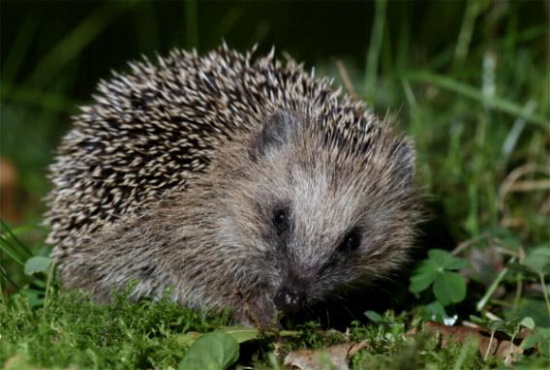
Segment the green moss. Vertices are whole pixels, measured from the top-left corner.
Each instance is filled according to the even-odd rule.
[[[227,316],[209,317],[199,312],[190,310],[168,301],[131,303],[124,298],[118,299],[111,305],[103,305],[92,302],[85,295],[75,292],[66,292],[54,291],[43,308],[33,309],[24,294],[17,294],[11,297],[8,303],[1,306],[0,317],[0,364],[19,354],[27,361],[35,366],[56,367],[75,366],[85,368],[143,368],[176,366],[185,352],[185,347],[177,343],[177,335],[190,331],[205,332],[227,324]]]

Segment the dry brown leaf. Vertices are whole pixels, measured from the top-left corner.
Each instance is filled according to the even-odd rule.
[[[289,369],[295,368],[303,370],[323,370],[328,369],[349,370],[348,359],[361,349],[367,347],[367,343],[363,341],[359,343],[350,342],[316,350],[299,350],[291,352],[285,357],[284,366]]]
[[[447,326],[433,322],[428,322],[425,326],[425,330],[429,332],[441,334],[441,346],[446,346],[450,343],[461,343],[471,339],[477,340],[479,344],[479,352],[485,359],[489,354],[503,359],[505,364],[509,365],[514,361],[516,356],[522,354],[523,350],[520,346],[515,344],[510,341],[510,337],[506,334],[498,331],[492,336],[489,330],[482,328],[474,328],[463,326]],[[517,338],[518,341],[529,335],[529,332],[523,331]]]

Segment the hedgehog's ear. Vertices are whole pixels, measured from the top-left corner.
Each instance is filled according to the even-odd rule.
[[[272,155],[278,152],[290,140],[291,136],[297,125],[297,119],[290,113],[286,111],[280,111],[269,117],[264,123],[262,127],[255,137],[252,146],[250,154],[251,158],[254,160]]]
[[[399,174],[403,177],[405,186],[410,186],[413,184],[415,173],[415,163],[416,155],[415,151],[414,146],[411,140],[405,138],[395,145],[394,150],[394,157],[398,164],[398,168]]]

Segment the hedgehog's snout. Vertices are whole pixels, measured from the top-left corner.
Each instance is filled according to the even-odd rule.
[[[291,314],[295,313],[299,311],[304,307],[306,300],[306,295],[305,290],[300,288],[287,286],[283,286],[276,294],[274,300],[277,309],[287,314]]]
[[[280,285],[278,290],[275,295],[273,301],[278,310],[286,314],[294,314],[302,310],[307,304],[308,299],[307,294],[308,285],[306,280],[299,278],[294,274],[290,272]]]

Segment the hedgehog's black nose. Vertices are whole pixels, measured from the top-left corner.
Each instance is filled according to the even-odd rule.
[[[282,287],[278,292],[274,298],[274,302],[277,308],[285,313],[295,313],[299,311],[304,305],[306,296],[304,291],[293,288],[286,287]]]

